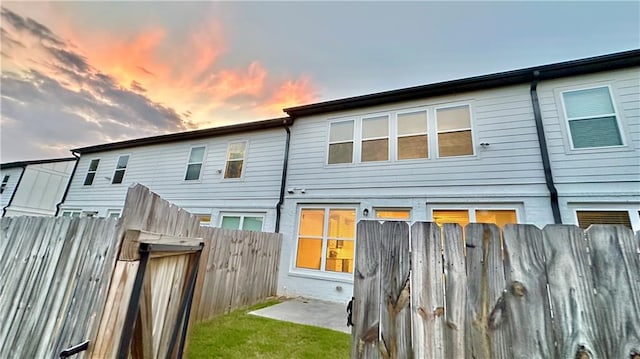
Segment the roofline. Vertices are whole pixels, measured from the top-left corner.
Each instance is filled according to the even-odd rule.
[[[290,116],[272,119],[231,125],[192,131],[175,133],[110,143],[103,144],[79,148],[70,150],[74,153],[85,154],[108,150],[112,150],[164,143],[191,140],[222,135],[274,128],[289,125],[293,122]]]
[[[640,65],[640,48],[627,51],[593,57],[580,59],[515,70],[484,75],[394,90],[347,98],[299,106],[283,109],[287,114],[294,119],[298,117],[360,108],[364,107],[418,99],[429,97],[499,87],[530,82],[535,78],[539,80],[546,80],[609,70],[620,69]]]
[[[78,159],[75,157],[67,157],[63,158],[46,159],[38,160],[33,160],[23,161],[9,162],[0,164],[0,169],[19,168],[24,168],[29,165],[43,164],[48,163],[52,163],[70,161],[74,161]]]

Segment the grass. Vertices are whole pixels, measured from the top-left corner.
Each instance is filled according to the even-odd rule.
[[[248,312],[279,303],[276,299],[244,310],[239,310],[212,320],[195,325],[191,334],[188,348],[187,357],[191,359],[206,358],[242,359],[247,358],[268,358],[279,359],[294,358],[305,359],[348,358],[350,347],[350,335],[327,329],[269,319],[248,314]]]

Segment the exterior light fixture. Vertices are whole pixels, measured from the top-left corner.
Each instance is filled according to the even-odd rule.
[[[367,217],[369,214],[369,212],[368,208],[365,208],[362,213],[363,215],[363,216]]]

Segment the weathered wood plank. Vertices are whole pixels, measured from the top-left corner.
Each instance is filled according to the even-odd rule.
[[[445,307],[443,285],[443,267],[440,229],[436,223],[417,222],[412,225],[411,232],[411,296],[412,330],[411,334],[414,358],[444,358],[443,320],[445,313]]]
[[[442,235],[444,249],[443,253],[444,257],[446,303],[445,318],[446,324],[444,327],[443,337],[445,349],[445,354],[440,357],[444,358],[466,358],[465,343],[465,323],[468,319],[466,310],[467,296],[467,280],[465,254],[465,244],[463,234],[463,229],[457,224],[444,224],[442,230]]]
[[[507,285],[507,290],[504,294],[507,321],[513,334],[510,345],[512,349],[513,358],[549,358],[556,357],[550,305],[548,298],[546,285],[545,256],[543,245],[542,231],[533,225],[506,225],[503,232],[505,259],[505,277]]]
[[[587,231],[587,242],[590,248],[590,252],[594,284],[594,307],[592,311],[596,316],[601,335],[597,344],[607,358],[631,358],[635,355],[640,355],[640,261],[637,256],[637,248],[633,233],[627,228],[621,225],[615,226],[591,225]]]
[[[512,356],[509,346],[510,333],[506,323],[505,303],[503,294],[505,287],[505,282],[500,241],[500,235],[498,227],[492,224],[483,224],[471,223],[466,226],[466,258],[468,285],[467,302],[468,317],[465,325],[466,344],[465,354],[467,358],[511,358]]]
[[[354,282],[353,323],[351,345],[351,359],[367,358],[380,358],[379,345],[380,303],[380,270],[382,234],[382,224],[376,221],[359,221],[357,227],[358,238],[357,240],[355,261]]]

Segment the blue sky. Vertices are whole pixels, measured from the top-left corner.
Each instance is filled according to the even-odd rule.
[[[67,156],[71,148],[166,133],[238,123],[282,116],[284,107],[358,95],[640,48],[640,2],[88,2],[2,2],[1,162]]]

